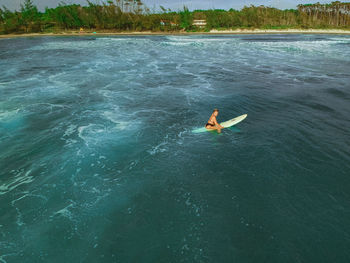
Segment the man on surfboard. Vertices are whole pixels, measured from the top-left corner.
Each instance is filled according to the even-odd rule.
[[[219,124],[216,119],[217,115],[218,117],[219,111],[218,109],[214,109],[214,110],[207,123],[205,126],[206,129],[211,130],[218,130],[219,133],[223,127],[224,129],[224,127]]]

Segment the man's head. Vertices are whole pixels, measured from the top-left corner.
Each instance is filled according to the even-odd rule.
[[[218,109],[214,109],[213,112],[214,116],[218,116],[219,112],[219,110]]]

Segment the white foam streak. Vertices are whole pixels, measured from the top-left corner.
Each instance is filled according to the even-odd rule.
[[[3,111],[1,112],[0,110],[0,121],[5,121],[16,116],[20,109],[16,109],[16,110],[7,111]]]
[[[61,215],[65,217],[70,218],[71,216],[71,212],[69,210],[70,207],[72,207],[72,204],[71,204],[66,207],[56,212],[55,215]]]
[[[96,138],[95,140],[93,136],[95,134],[102,133],[105,131],[105,127],[101,125],[95,124],[91,124],[84,126],[80,126],[78,129],[78,135],[87,145],[91,142],[96,142]]]
[[[121,121],[117,116],[119,116],[115,113],[110,111],[105,111],[103,114],[103,115],[107,120],[111,121],[111,122],[116,124],[115,129],[120,130],[125,130],[131,128],[132,124],[132,122],[125,121]]]
[[[152,155],[156,155],[154,154],[165,152],[166,150],[165,148],[161,148],[169,143],[166,142],[166,141],[163,142],[154,147],[153,146],[151,150],[148,150],[148,153]]]
[[[0,195],[3,195],[11,191],[24,184],[28,184],[34,181],[34,177],[32,176],[30,176],[31,170],[28,170],[23,176],[21,171],[18,175],[16,175],[14,179],[7,183],[0,185]]]
[[[63,137],[69,136],[72,135],[75,131],[77,127],[77,125],[72,124],[70,125],[69,125],[67,129],[63,135]]]

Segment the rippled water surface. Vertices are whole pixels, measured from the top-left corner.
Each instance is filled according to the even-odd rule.
[[[350,37],[332,35],[271,35],[195,36],[89,37],[43,37],[0,40],[0,262],[241,262],[349,262],[350,252]],[[223,121],[245,113],[249,116],[245,121],[220,133],[193,134],[192,130],[205,124],[213,108],[220,108],[219,120]]]

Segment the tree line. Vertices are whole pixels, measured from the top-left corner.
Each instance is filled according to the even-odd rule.
[[[218,9],[208,10],[197,10],[191,11],[185,7],[181,10],[176,12],[161,6],[159,11],[151,10],[143,4],[141,0],[116,0],[103,2],[99,4],[87,1],[87,5],[67,4],[62,3],[54,8],[47,8],[41,13],[31,0],[25,0],[18,11],[11,11],[4,6],[0,8],[0,33],[4,34],[17,33],[56,32],[67,30],[77,30],[81,28],[85,30],[116,31],[167,31],[171,32],[178,31],[208,31],[212,29],[257,28],[338,28],[350,29],[350,3],[343,3],[338,1],[327,4],[317,4],[298,5],[297,9],[290,9],[282,10],[275,8],[263,6],[247,6],[240,10],[222,10]],[[206,27],[198,28],[193,25],[193,21],[199,19],[206,20]]]

